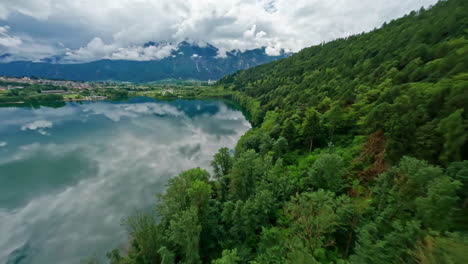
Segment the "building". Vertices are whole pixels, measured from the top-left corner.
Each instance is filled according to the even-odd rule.
[[[173,94],[174,92],[174,90],[172,89],[167,89],[163,91],[163,95],[169,94]]]
[[[64,90],[44,90],[40,93],[45,94],[62,94],[67,92]]]
[[[22,89],[25,87],[21,86],[16,86],[8,85],[7,88],[9,90],[18,89]]]

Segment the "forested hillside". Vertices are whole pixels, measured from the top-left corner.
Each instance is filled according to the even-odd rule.
[[[116,249],[108,254],[112,263],[297,263],[468,263],[468,0],[449,0],[440,2],[429,10],[420,10],[384,25],[380,29],[309,48],[289,58],[226,76],[217,84],[235,92],[235,99],[250,111],[255,128],[242,137],[233,154],[227,149],[221,149],[212,162],[214,174],[198,169],[187,171],[171,180],[167,190],[158,200],[156,216],[142,214],[129,218],[128,225],[132,240],[126,256],[122,257]]]

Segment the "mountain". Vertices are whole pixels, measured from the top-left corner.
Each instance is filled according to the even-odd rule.
[[[265,64],[222,78],[214,88],[231,93],[251,114],[254,127],[239,140],[233,156],[226,147],[214,155],[212,175],[201,169],[189,170],[172,179],[157,203],[157,218],[152,214],[135,216],[129,220],[132,240],[127,256],[122,259],[117,248],[109,254],[112,263],[138,263],[142,259],[160,263],[329,263],[373,264],[422,263],[467,263],[468,256],[468,0],[448,0],[441,1],[430,9],[413,12],[376,30],[308,48],[286,59]]]
[[[170,56],[160,60],[145,61],[113,60],[106,59],[85,63],[64,64],[62,56],[56,56],[44,59],[40,62],[22,61],[16,61],[4,63],[0,63],[0,75],[16,77],[25,76],[32,76],[42,78],[87,81],[101,81],[106,80],[140,82],[148,82],[169,79],[183,79],[216,80],[227,74],[283,58],[288,57],[287,53],[283,53],[277,56],[268,56],[264,48],[244,51],[234,51],[228,52],[222,57],[218,56],[218,48],[208,44],[201,46],[184,41],[178,44],[177,48],[172,51]],[[158,45],[154,42],[144,43],[145,48]],[[0,57],[0,62],[11,55],[5,54]]]

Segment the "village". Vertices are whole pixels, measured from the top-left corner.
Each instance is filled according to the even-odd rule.
[[[23,84],[27,84],[34,85],[32,84],[45,85],[50,85],[62,87],[69,89],[91,89],[94,87],[90,84],[92,83],[84,82],[57,80],[37,79],[26,77],[19,78],[9,77],[0,77],[0,82],[14,83]],[[5,86],[0,86],[0,89],[4,90],[19,89],[25,88],[24,86],[18,85],[9,85]]]
[[[212,88],[214,81],[203,82],[199,81],[190,81],[168,80],[158,83],[144,83],[140,84],[121,82],[84,82],[60,80],[39,79],[31,77],[10,77],[0,76],[0,104],[5,103],[13,103],[35,101],[97,101],[123,99],[129,97],[136,97],[141,96],[157,98],[170,98],[204,96],[224,96],[225,92]]]

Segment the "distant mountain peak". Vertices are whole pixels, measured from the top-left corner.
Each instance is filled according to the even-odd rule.
[[[157,43],[152,41],[150,41],[146,43],[142,46],[145,48],[147,48],[153,46],[157,46]]]
[[[77,61],[70,60],[66,53],[45,58],[38,61],[28,61],[24,59],[20,61],[15,61],[15,57],[11,58],[9,54],[0,55],[0,75],[13,76],[34,76],[42,78],[63,79],[86,81],[105,81],[109,80],[120,81],[148,82],[169,79],[183,79],[216,80],[227,74],[279,59],[287,57],[287,53],[276,56],[268,56],[263,48],[242,51],[238,50],[227,51],[223,54],[219,54],[219,49],[209,43],[195,42],[184,40],[176,45],[166,42],[149,41],[140,46],[140,52],[160,52],[168,49],[168,54],[161,58],[146,60],[131,60],[107,58],[84,63]],[[159,47],[154,50],[145,50],[152,47]]]

